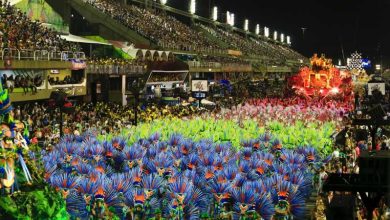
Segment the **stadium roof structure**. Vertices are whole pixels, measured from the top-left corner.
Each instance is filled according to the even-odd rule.
[[[60,35],[61,38],[66,40],[67,41],[72,42],[83,43],[92,44],[107,45],[111,46],[112,45],[111,43],[101,42],[89,39],[80,36],[69,34],[67,35]]]

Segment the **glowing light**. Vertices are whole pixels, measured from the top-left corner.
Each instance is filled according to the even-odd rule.
[[[247,19],[245,19],[244,24],[244,30],[247,31],[249,30],[249,20]]]
[[[213,21],[217,21],[218,19],[218,8],[215,6],[214,5],[213,11],[213,15],[212,18],[213,16]]]
[[[255,31],[256,35],[259,35],[260,33],[260,26],[258,23],[256,26],[256,30]]]
[[[190,12],[191,14],[195,14],[196,12],[196,0],[191,0],[190,3]]]
[[[235,25],[235,15],[232,13],[231,12],[230,19],[230,25],[233,26]]]
[[[276,42],[278,35],[277,31],[274,31],[274,36],[273,37]]]
[[[226,23],[229,24],[230,24],[230,13],[228,10],[226,13]]]
[[[339,88],[335,87],[333,88],[332,88],[330,92],[333,94],[338,94],[339,92]]]
[[[282,33],[280,37],[281,42],[284,43],[284,41],[285,37],[283,33]]]
[[[268,38],[269,36],[269,28],[268,27],[264,27],[264,36]]]
[[[320,89],[320,93],[323,93],[325,91],[322,89]]]
[[[377,70],[381,70],[381,65],[377,64],[376,66],[375,64],[375,69]]]
[[[291,41],[290,36],[287,36],[287,44],[291,45]]]
[[[160,0],[160,2],[163,6],[164,5],[166,4],[168,0]]]

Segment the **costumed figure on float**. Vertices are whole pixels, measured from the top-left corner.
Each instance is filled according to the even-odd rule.
[[[0,121],[1,125],[0,138],[0,189],[6,193],[13,193],[19,190],[19,183],[24,182],[28,184],[32,184],[32,178],[25,161],[23,157],[23,151],[28,151],[28,124],[26,123],[15,121],[13,117],[12,107],[7,88],[4,90],[0,82]],[[23,175],[18,175],[16,167],[15,160],[19,161]]]

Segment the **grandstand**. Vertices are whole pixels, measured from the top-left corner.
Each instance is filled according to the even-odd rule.
[[[187,81],[200,75],[214,81],[222,79],[237,79],[236,75],[245,74],[245,79],[284,78],[305,63],[307,59],[295,51],[285,42],[279,42],[261,35],[257,35],[223,23],[214,21],[157,3],[151,8],[146,6],[143,1],[132,1],[124,6],[123,1],[107,0],[87,0],[61,1],[47,0],[36,13],[28,9],[30,2],[23,0],[12,3],[2,3],[0,24],[3,28],[0,34],[1,57],[4,61],[2,69],[13,69],[4,73],[9,85],[14,87],[13,100],[22,101],[48,98],[51,91],[61,88],[69,91],[70,96],[93,97],[93,89],[86,89],[104,83],[103,87],[117,91],[110,95],[106,94],[105,97],[122,96],[116,100],[125,104],[126,97],[131,96],[127,84],[136,76],[150,79],[151,72],[168,75],[162,78],[167,82],[176,82],[173,71],[190,72]],[[26,87],[39,88],[32,96],[25,96]],[[39,21],[33,19],[40,13],[55,15],[55,19],[41,16]],[[25,78],[20,72],[31,72],[35,78]],[[34,87],[36,77],[40,79],[40,84]],[[180,85],[190,85],[181,80]],[[54,25],[50,24],[50,20],[56,20]],[[70,28],[57,27],[62,25]]]

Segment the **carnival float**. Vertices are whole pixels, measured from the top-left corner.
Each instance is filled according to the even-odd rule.
[[[352,91],[352,81],[351,74],[347,71],[341,71],[332,64],[332,60],[325,57],[325,55],[318,56],[315,54],[310,60],[310,67],[303,67],[299,72],[299,73],[293,76],[289,80],[289,84],[295,91],[299,95],[309,98],[317,98],[321,99],[327,97],[335,98],[339,97],[347,97],[351,95]]]

